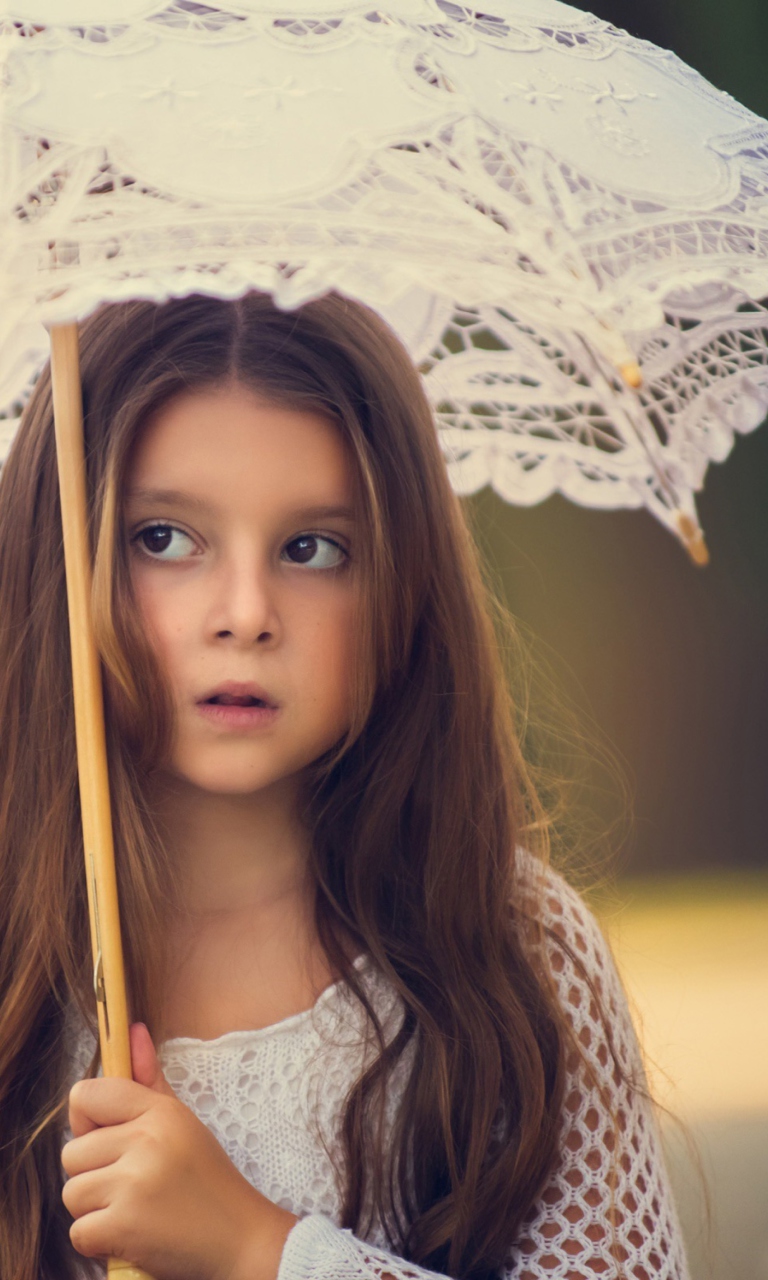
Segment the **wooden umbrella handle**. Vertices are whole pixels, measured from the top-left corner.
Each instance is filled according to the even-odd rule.
[[[50,326],[51,370],[71,648],[77,756],[88,899],[102,1065],[104,1076],[132,1079],[128,1018],[114,856],[100,662],[95,642],[90,605],[92,568],[88,536],[82,402],[77,325],[73,323]],[[144,1271],[117,1259],[108,1260],[108,1274],[124,1280],[152,1280]]]

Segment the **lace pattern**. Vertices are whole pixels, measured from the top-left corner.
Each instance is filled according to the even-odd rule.
[[[688,1280],[687,1268],[650,1103],[643,1091],[643,1067],[626,1002],[609,952],[594,918],[561,878],[548,871],[545,884],[545,923],[552,935],[547,950],[561,1000],[580,1043],[588,1070],[575,1053],[569,1062],[558,1166],[511,1249],[500,1280],[537,1280],[620,1275],[627,1280]],[[268,1197],[301,1217],[285,1248],[278,1280],[426,1280],[430,1273],[391,1254],[380,1226],[364,1242],[339,1228],[341,1159],[338,1133],[346,1096],[373,1049],[360,1007],[343,985],[326,990],[313,1010],[261,1031],[232,1032],[213,1041],[173,1040],[163,1046],[160,1060],[178,1096],[200,1116],[244,1175]],[[389,1035],[399,1019],[398,1000],[368,961],[362,961],[360,975]],[[614,1068],[611,1048],[637,1089],[628,1089]],[[611,1045],[598,1015],[595,994],[608,1014]],[[80,1065],[84,1065],[94,1042],[83,1037]]]
[[[70,7],[71,0],[17,0],[0,24],[5,130],[0,141],[0,171],[10,198],[1,210],[0,267],[5,303],[0,321],[0,406],[21,402],[48,352],[43,324],[87,315],[102,301],[146,296],[159,301],[198,290],[232,298],[254,287],[270,291],[280,306],[291,308],[334,287],[370,305],[390,321],[422,368],[454,486],[464,494],[490,483],[505,500],[534,504],[556,490],[590,507],[645,506],[677,534],[697,526],[695,499],[709,461],[725,458],[737,434],[759,425],[768,402],[768,125],[670,54],[556,0],[495,0],[489,13],[452,0],[391,0],[383,9],[353,0],[206,4],[190,0],[125,0],[119,23],[103,0]],[[637,361],[644,372],[642,389],[630,390],[618,370]]]

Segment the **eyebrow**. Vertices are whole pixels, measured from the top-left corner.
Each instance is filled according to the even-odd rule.
[[[127,491],[126,498],[127,502],[141,503],[151,506],[168,506],[185,507],[203,511],[208,509],[208,504],[192,495],[179,490],[167,489],[133,489]]]
[[[127,492],[126,497],[127,501],[152,506],[180,507],[205,512],[210,510],[210,505],[203,500],[181,490],[167,489],[134,489]],[[312,522],[327,519],[338,519],[354,521],[356,517],[354,509],[346,505],[314,505],[293,510],[289,513],[291,520]]]

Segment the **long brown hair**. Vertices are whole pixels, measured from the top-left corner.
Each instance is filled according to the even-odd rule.
[[[142,301],[104,307],[80,327],[91,530],[95,555],[94,606],[104,668],[118,875],[132,1016],[157,1027],[163,913],[173,898],[171,874],[146,801],[148,780],[166,748],[172,725],[160,677],[136,619],[118,516],[121,481],[139,431],[157,409],[181,391],[238,380],[279,403],[330,415],[350,445],[368,521],[363,561],[368,600],[362,633],[370,647],[355,723],[339,749],[316,766],[308,799],[318,931],[333,968],[367,1001],[349,957],[349,938],[366,951],[398,992],[406,1012],[400,1030],[358,1082],[346,1104],[343,1224],[365,1234],[373,1213],[388,1229],[393,1247],[418,1264],[461,1277],[487,1277],[496,1270],[556,1162],[567,1028],[536,946],[535,914],[526,907],[516,845],[541,845],[545,827],[517,741],[493,628],[471,539],[449,486],[428,405],[411,361],[385,325],[368,309],[333,294],[286,314],[260,294],[231,302],[197,296],[159,306]],[[85,1263],[71,1248],[61,1194],[60,1156],[68,1071],[67,1010],[93,1023],[88,925],[77,792],[65,591],[49,374],[44,372],[28,405],[0,482],[0,1102],[3,1118],[0,1163],[0,1274],[10,1280],[70,1280]],[[386,1081],[408,1047],[416,1043],[394,1133],[385,1145],[381,1120]]]

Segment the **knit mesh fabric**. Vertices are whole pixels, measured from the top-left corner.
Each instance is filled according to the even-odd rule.
[[[583,1052],[569,1054],[559,1158],[545,1188],[510,1247],[501,1280],[590,1280],[595,1276],[636,1280],[688,1280],[687,1266],[637,1042],[626,1001],[609,950],[596,921],[574,890],[557,873],[547,870],[541,898],[549,961],[563,1006]],[[163,1068],[178,1097],[199,1116],[249,1182],[271,1200],[300,1217],[283,1251],[279,1280],[415,1280],[435,1274],[392,1254],[380,1224],[365,1241],[340,1228],[342,1161],[339,1132],[346,1096],[376,1050],[362,1008],[344,983],[327,988],[312,1009],[260,1030],[230,1032],[211,1041],[183,1038],[166,1041],[159,1052]],[[400,1018],[399,998],[364,956],[357,961],[358,972],[388,1035]],[[389,1120],[391,1125],[410,1060],[407,1056],[390,1087]],[[82,1068],[94,1046],[86,1033],[81,1034],[75,1068]]]

